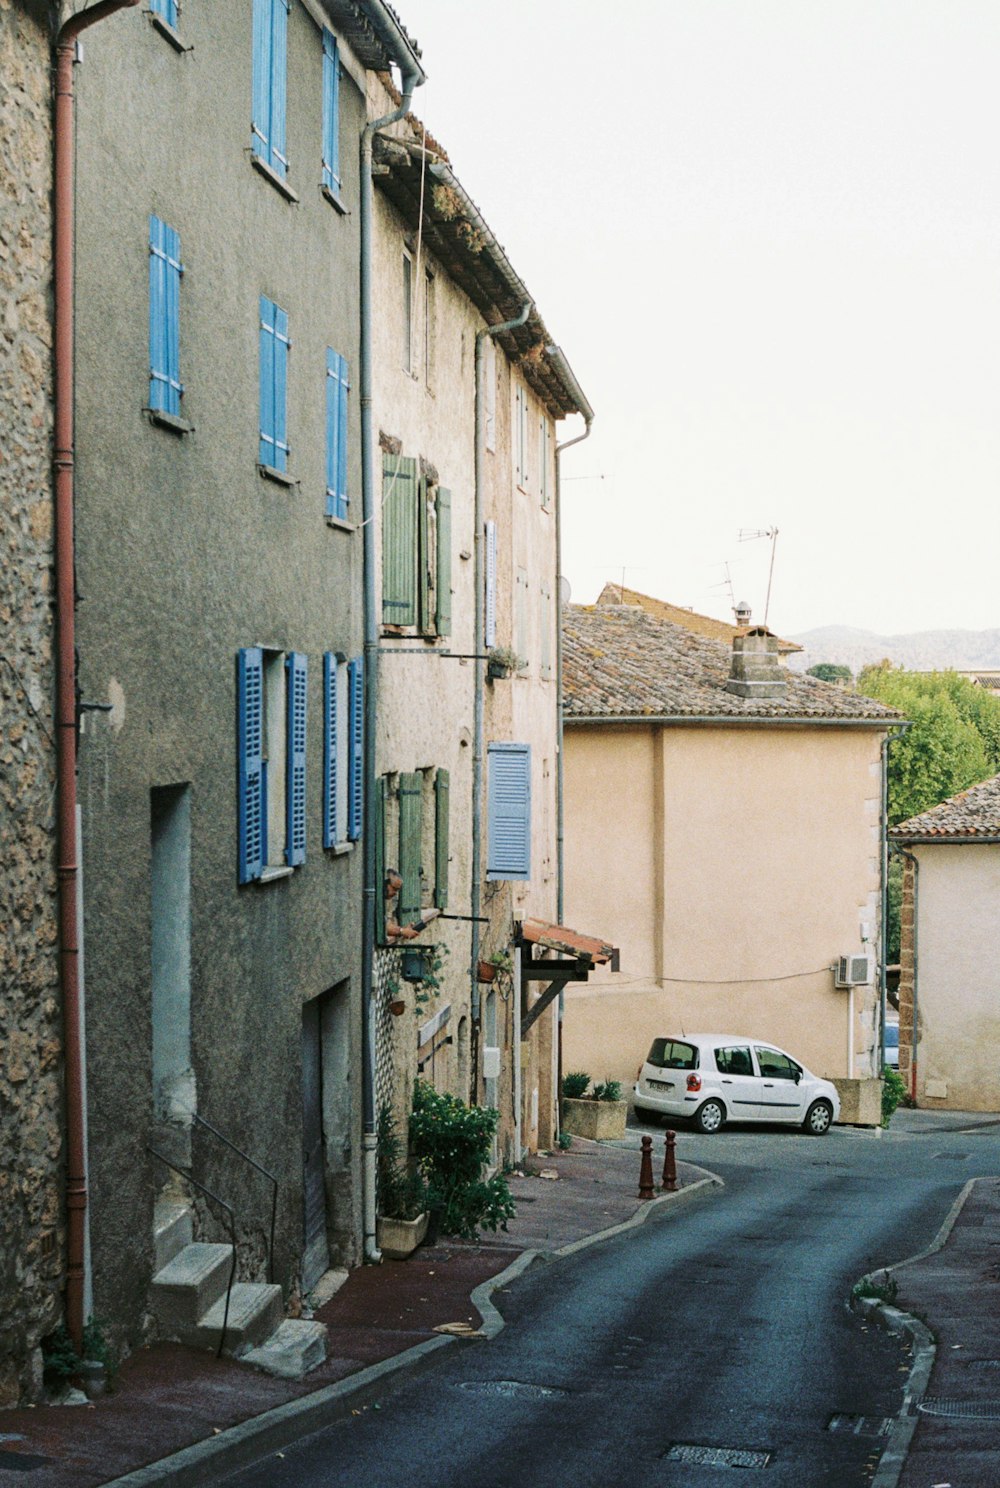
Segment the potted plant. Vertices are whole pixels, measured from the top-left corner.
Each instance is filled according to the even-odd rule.
[[[511,957],[507,951],[501,951],[490,955],[478,961],[477,978],[480,982],[487,983],[492,982],[500,971],[510,971],[512,966]]]
[[[487,657],[487,676],[489,680],[505,679],[524,665],[523,661],[511,647],[494,647],[489,650]]]
[[[562,1129],[573,1135],[598,1140],[619,1140],[624,1138],[628,1102],[622,1098],[621,1082],[610,1080],[595,1084],[588,1094],[591,1076],[584,1072],[573,1072],[566,1075],[562,1082]]]
[[[428,1225],[427,1193],[425,1184],[418,1171],[409,1169],[403,1159],[402,1147],[389,1106],[383,1105],[379,1115],[377,1176],[378,1180],[378,1210],[376,1220],[376,1241],[384,1258],[399,1260],[408,1258],[426,1236]]]

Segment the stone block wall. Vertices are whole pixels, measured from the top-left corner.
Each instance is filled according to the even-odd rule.
[[[912,1090],[913,999],[915,972],[914,946],[915,879],[914,862],[906,857],[904,865],[901,903],[900,956],[900,972],[898,990],[899,1016],[899,1074],[906,1084],[908,1090]]]
[[[60,1318],[64,1242],[61,1199],[61,1023],[58,991],[55,817],[51,445],[52,368],[51,289],[51,111],[50,40],[42,5],[0,0],[0,537],[0,1052],[0,1407],[37,1392],[40,1379],[39,1341]]]

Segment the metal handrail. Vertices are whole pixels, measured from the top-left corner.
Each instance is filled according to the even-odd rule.
[[[200,1125],[204,1127],[234,1152],[246,1161],[272,1183],[272,1197],[268,1273],[269,1283],[274,1284],[274,1260],[276,1217],[278,1198],[278,1181],[275,1175],[267,1170],[247,1153],[241,1149],[197,1112],[191,1110],[188,1114]]]
[[[190,1171],[175,1164],[147,1143],[146,1150],[173,1171],[187,1180],[208,1197],[221,1206],[228,1213],[231,1242],[231,1262],[229,1280],[227,1285],[223,1324],[216,1357],[221,1357],[223,1351],[228,1323],[231,1294],[236,1272],[236,1235],[234,1211],[229,1204],[206,1186],[193,1177]]]

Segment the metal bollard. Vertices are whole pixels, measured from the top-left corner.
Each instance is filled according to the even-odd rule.
[[[652,1138],[647,1134],[642,1136],[642,1151],[640,1171],[640,1183],[638,1196],[639,1200],[650,1200],[654,1198],[654,1190],[652,1164]]]
[[[676,1133],[672,1130],[667,1130],[665,1140],[665,1154],[661,1187],[662,1191],[673,1193],[677,1191],[677,1181],[675,1149],[676,1139]]]

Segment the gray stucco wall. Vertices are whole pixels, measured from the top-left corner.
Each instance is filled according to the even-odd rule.
[[[53,616],[52,610],[50,188],[49,40],[35,8],[0,0],[0,347],[0,657],[0,1043],[0,1395],[2,1407],[38,1385],[37,1341],[58,1321],[64,1233],[61,1212],[61,1029],[58,984],[54,827]]]
[[[341,1126],[328,1149],[328,1209],[335,1259],[357,1258],[360,1083],[360,849],[334,856],[321,847],[322,654],[361,652],[361,534],[325,521],[325,351],[329,345],[347,357],[357,386],[357,212],[339,214],[320,192],[321,46],[319,29],[301,5],[291,7],[288,37],[288,154],[295,204],[250,165],[251,5],[189,5],[181,13],[182,53],[138,10],[120,14],[89,33],[78,81],[78,550],[80,678],[85,700],[113,704],[109,714],[90,714],[81,745],[92,1211],[96,1310],[137,1332],[152,1264],[152,1204],[163,1175],[144,1152],[152,1129],[150,790],[190,784],[192,1057],[199,1111],[281,1179],[276,1279],[289,1288],[297,1278],[302,1236],[302,1126],[300,1076],[302,1004],[339,984],[349,1003],[329,1053],[327,1105]],[[261,645],[308,655],[307,857],[291,876],[266,884],[237,885],[235,656],[242,646]],[[184,266],[179,317],[183,412],[194,431],[180,435],[148,420],[148,242],[151,211],[179,232]],[[263,293],[289,312],[291,341],[288,400],[291,488],[263,479],[258,472],[258,298]],[[260,1256],[268,1190],[201,1137],[194,1142],[195,1171],[236,1203],[246,1256]],[[340,86],[343,199],[354,205],[364,99],[346,72]],[[360,503],[359,417],[351,391],[349,488],[356,512]]]

